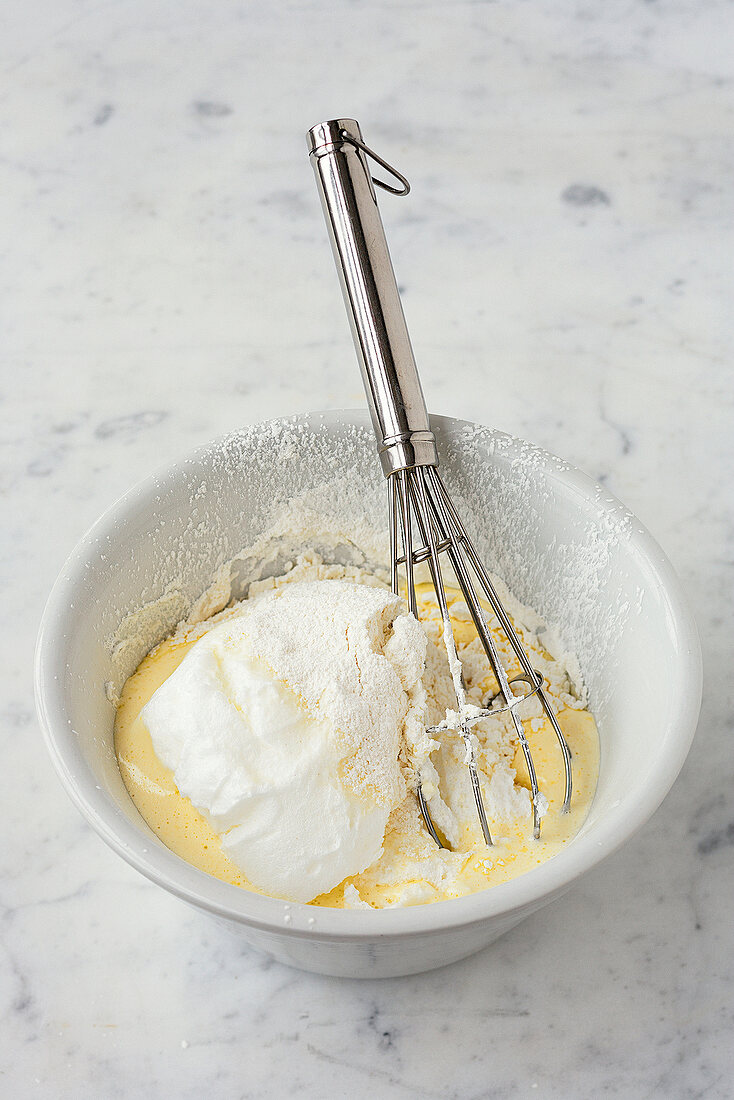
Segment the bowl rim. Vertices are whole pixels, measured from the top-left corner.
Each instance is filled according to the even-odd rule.
[[[477,924],[539,906],[568,889],[574,881],[623,845],[654,813],[675,781],[691,746],[700,707],[702,683],[701,649],[695,622],[680,582],[668,558],[646,528],[633,516],[628,535],[656,580],[675,636],[679,672],[670,688],[678,695],[667,737],[669,745],[658,767],[633,802],[611,808],[588,832],[579,836],[552,858],[516,878],[464,897],[415,906],[375,910],[343,910],[283,901],[227,884],[188,864],[161,843],[151,830],[149,837],[116,807],[111,797],[93,781],[65,711],[62,686],[65,616],[77,588],[85,580],[87,556],[147,500],[231,443],[244,433],[287,424],[368,426],[369,420],[363,408],[306,413],[264,421],[220,436],[139,481],[109,506],[72,549],[51,591],[41,619],[35,655],[34,683],[37,713],[49,755],[68,796],[102,839],[142,875],[185,901],[216,916],[260,931],[333,942],[377,941],[421,934],[430,935]],[[502,443],[504,453],[522,448],[524,455],[532,452],[542,476],[560,479],[600,509],[619,519],[630,520],[631,513],[620,501],[586,474],[543,449],[507,433],[450,417],[432,415],[431,420],[445,431],[480,428]]]

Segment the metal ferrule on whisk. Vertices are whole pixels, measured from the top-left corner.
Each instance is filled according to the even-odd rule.
[[[364,144],[358,122],[347,118],[320,123],[309,131],[308,144],[362,373],[382,465],[388,484],[392,589],[400,591],[399,568],[404,568],[408,609],[418,618],[414,567],[425,561],[437,597],[458,709],[454,725],[441,724],[428,732],[454,727],[463,739],[477,812],[486,844],[493,844],[479,781],[476,740],[471,729],[477,722],[505,711],[509,715],[528,770],[534,837],[539,837],[545,801],[539,790],[531,751],[517,708],[526,699],[536,694],[557,738],[564,764],[565,784],[563,811],[569,811],[572,790],[571,754],[546,693],[542,675],[532,667],[515,630],[437,472],[438,458],[377,203],[374,185],[401,196],[410,190],[407,179]],[[465,682],[452,631],[441,565],[441,556],[447,556],[500,690],[481,707],[468,707]],[[477,591],[481,590],[517,657],[522,673],[510,679],[503,665]],[[416,796],[426,827],[438,846],[444,846],[431,818],[419,777]],[[371,176],[368,156],[401,183],[399,188]],[[513,688],[522,684],[519,696]]]

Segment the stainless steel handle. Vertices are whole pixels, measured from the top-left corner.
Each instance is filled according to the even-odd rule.
[[[401,190],[379,184],[396,194],[406,194],[409,189],[408,181],[364,146],[359,124],[353,119],[338,119],[319,124],[308,132],[308,145],[327,224],[377,439],[381,463],[386,477],[396,471],[417,466],[438,465],[435,437],[432,433],[369,168],[367,152],[397,177],[403,185]]]

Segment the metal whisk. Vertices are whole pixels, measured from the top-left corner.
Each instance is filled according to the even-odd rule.
[[[418,618],[414,572],[419,562],[427,563],[443,623],[443,632],[457,700],[457,714],[428,732],[456,728],[463,739],[476,807],[486,844],[492,844],[478,773],[473,725],[485,718],[505,711],[510,715],[523,752],[530,782],[534,837],[539,838],[544,799],[539,790],[532,755],[517,708],[525,700],[536,693],[555,732],[563,758],[565,775],[564,813],[569,809],[572,791],[571,754],[544,689],[543,677],[531,664],[487,572],[471,542],[439,474],[436,442],[430,424],[377,203],[374,184],[396,195],[408,195],[409,181],[364,144],[358,122],[348,118],[320,123],[309,131],[308,143],[357,352],[388,489],[393,592],[400,591],[400,567],[404,569],[409,609]],[[467,705],[466,688],[450,620],[441,560],[446,555],[467,605],[500,691],[480,708]],[[489,628],[472,574],[503,630],[522,670],[519,675],[509,679]],[[424,823],[437,845],[443,846],[430,815],[419,780],[416,793]],[[371,177],[368,157],[375,161],[399,183],[399,187]],[[516,695],[512,688],[515,683],[526,688]]]

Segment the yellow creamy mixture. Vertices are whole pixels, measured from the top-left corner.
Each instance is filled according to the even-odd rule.
[[[366,871],[347,880],[311,904],[346,908],[416,904],[456,897],[483,889],[520,875],[553,856],[577,833],[588,812],[596,785],[599,766],[599,744],[594,718],[573,695],[568,683],[551,694],[559,708],[557,716],[572,753],[574,791],[570,814],[559,813],[563,798],[563,762],[552,726],[536,707],[534,716],[522,719],[536,767],[540,789],[549,801],[549,811],[543,819],[541,840],[533,840],[530,813],[517,820],[489,821],[495,844],[487,848],[472,814],[468,816],[459,851],[440,851],[426,832],[412,792],[393,812],[388,823],[382,857]],[[258,892],[223,851],[218,836],[188,798],[179,794],[170,771],[159,762],[140,712],[159,686],[169,677],[201,635],[217,621],[220,616],[191,630],[180,630],[153,649],[123,687],[115,727],[115,745],[122,778],[140,814],[165,845],[190,864],[229,883]],[[470,683],[483,693],[496,691],[496,685],[459,592],[448,592],[457,649]],[[438,735],[442,748],[433,755],[440,776],[451,774],[467,787],[461,794],[470,797],[469,773],[460,763],[464,748],[457,735],[448,731]],[[440,634],[440,620],[434,594],[428,583],[417,586],[421,617],[436,637]],[[429,721],[441,720],[441,707],[455,706],[447,692],[446,678],[434,675],[434,712]],[[516,772],[515,782],[530,789],[520,745],[508,744],[503,750]],[[520,633],[534,668],[549,656],[532,633]],[[505,644],[502,650],[510,677],[520,672]],[[491,753],[485,760],[480,739],[479,767],[492,768]]]

